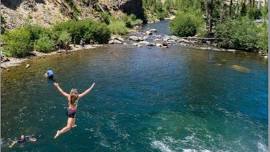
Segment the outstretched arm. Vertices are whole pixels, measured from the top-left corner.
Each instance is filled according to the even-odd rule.
[[[90,88],[89,88],[83,92],[84,93],[79,94],[79,98],[83,97],[84,96],[90,92],[93,88],[95,85],[95,83],[93,83]]]
[[[69,95],[69,94],[62,90],[60,87],[58,83],[54,83],[54,85],[59,91],[63,96],[68,97]]]

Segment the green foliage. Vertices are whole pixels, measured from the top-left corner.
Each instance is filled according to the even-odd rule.
[[[73,12],[73,18],[74,16],[76,20],[77,18],[77,16],[80,15],[80,11],[77,7],[74,1],[72,0],[65,0],[65,1],[69,6],[72,10]]]
[[[245,17],[244,18],[232,20],[228,20],[223,23],[218,24],[216,28],[216,37],[221,39],[218,45],[225,48],[230,48],[247,50],[251,50],[258,49],[258,46],[263,47],[260,43],[261,39],[259,38],[264,36],[263,32],[267,32],[259,29],[254,22],[249,19]]]
[[[31,34],[29,30],[26,28],[22,27],[20,28],[14,29],[5,33],[3,37],[4,45],[4,53],[8,56],[20,57],[24,57],[28,55],[33,49],[31,41]]]
[[[55,47],[55,44],[53,40],[47,35],[41,35],[39,39],[35,42],[34,47],[35,50],[41,52],[47,53],[53,51]]]
[[[102,12],[101,15],[101,22],[108,24],[106,25],[110,24],[111,17],[109,13],[105,12]]]
[[[191,12],[178,12],[178,13],[175,19],[171,21],[170,25],[170,29],[173,34],[178,36],[185,37],[190,36],[194,36],[201,28],[203,24],[203,20],[201,16],[199,15],[197,15]]]
[[[65,31],[69,32],[71,37],[73,43],[79,44],[79,43],[81,39],[85,39],[86,44],[87,43],[90,43],[91,40],[100,43],[105,43],[109,40],[110,36],[110,32],[108,28],[105,24],[100,23],[90,20],[80,20],[78,21],[72,20],[69,21],[60,23],[55,25],[53,29],[54,33],[56,33],[57,34],[56,36],[53,36],[57,38],[58,33]]]
[[[164,7],[162,2],[160,1],[162,0],[143,0],[143,7],[146,13],[148,21],[149,20],[153,20],[158,19],[163,20],[167,15],[168,17],[168,10]]]
[[[127,30],[126,24],[125,22],[121,20],[113,19],[108,27],[113,34],[116,34],[123,35],[128,33],[128,28]]]
[[[259,28],[258,39],[257,47],[265,52],[268,52],[268,38],[267,25],[265,22],[264,24],[258,27]]]
[[[137,18],[134,14],[130,14],[132,15],[127,16],[129,15],[124,15],[122,18],[126,25],[126,27],[131,28],[132,28],[138,25],[140,25],[144,22],[142,20],[138,19]]]
[[[45,28],[38,25],[26,25],[24,26],[31,34],[31,40],[34,41],[40,38],[40,35],[44,35],[44,34],[48,35],[49,33],[49,31]]]
[[[253,9],[250,9],[248,13],[248,17],[251,19],[255,19],[253,20],[257,19],[260,19],[262,17],[262,13],[259,9],[255,8],[251,8]]]
[[[68,47],[68,46],[71,41],[71,37],[70,33],[69,33],[66,31],[61,31],[59,36],[57,40],[57,44],[60,48],[64,48]]]

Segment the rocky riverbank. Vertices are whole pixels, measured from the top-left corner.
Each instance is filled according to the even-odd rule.
[[[176,37],[178,36],[160,34],[158,30],[154,29],[150,29],[146,31],[140,31],[134,32],[125,37],[117,36],[113,36],[109,42],[109,44],[115,44],[132,45],[138,47],[152,47],[167,48],[176,45],[186,47],[194,48],[203,50],[222,51],[230,52],[245,51],[243,50],[229,49],[221,48],[217,47],[217,44],[212,41],[216,39],[207,38],[191,37]],[[259,54],[265,58],[268,58],[267,54],[261,53],[263,52],[258,52]]]
[[[74,44],[70,45],[71,50],[66,50],[60,49],[56,51],[49,53],[45,53],[37,52],[35,51],[31,53],[31,55],[25,58],[21,58],[7,57],[2,56],[1,59],[1,69],[9,70],[9,67],[17,66],[22,64],[29,60],[29,59],[38,58],[42,58],[42,57],[54,55],[59,54],[66,54],[77,51],[87,49],[91,49],[96,48],[101,46],[103,45],[96,45],[98,44],[90,45],[81,46],[79,45],[72,45]],[[31,66],[27,64],[26,64],[25,68],[29,68]]]
[[[107,45],[128,45],[138,47],[151,47],[166,48],[177,45],[178,46],[188,47],[193,48],[204,50],[221,51],[234,52],[241,51],[243,50],[227,49],[219,48],[217,47],[208,40],[202,41],[203,38],[191,37],[182,38],[180,37],[168,35],[161,34],[157,29],[151,29],[144,31],[140,30],[131,32],[131,33],[126,36],[122,36],[114,35],[111,38],[108,43],[110,43]],[[71,50],[59,50],[54,52],[48,53],[44,53],[33,51],[30,57],[24,58],[10,58],[2,57],[1,60],[1,68],[3,69],[7,69],[10,67],[19,65],[32,58],[48,56],[63,53],[68,53],[80,50],[96,48],[102,45],[87,45],[83,46],[79,45],[75,45],[71,44],[70,46]],[[260,54],[265,58],[269,57],[265,54]],[[31,67],[28,65],[26,65],[26,68]]]

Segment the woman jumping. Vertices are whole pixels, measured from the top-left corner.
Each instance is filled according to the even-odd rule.
[[[78,100],[82,97],[89,93],[93,88],[95,84],[94,82],[91,86],[91,87],[84,91],[83,93],[79,94],[77,90],[78,89],[71,89],[70,94],[67,93],[61,89],[58,83],[54,83],[55,87],[59,90],[61,94],[67,98],[68,102],[67,117],[68,115],[67,125],[63,128],[62,129],[57,131],[56,135],[53,137],[56,138],[60,135],[70,130],[71,128],[76,127],[75,120],[75,116],[77,109]]]

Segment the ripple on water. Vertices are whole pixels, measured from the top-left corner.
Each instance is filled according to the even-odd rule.
[[[153,141],[151,144],[152,147],[156,149],[158,149],[162,152],[174,152],[174,151],[170,149],[170,147],[161,141]]]
[[[266,145],[261,143],[262,142],[258,142],[257,144],[258,152],[268,152],[268,149]]]

